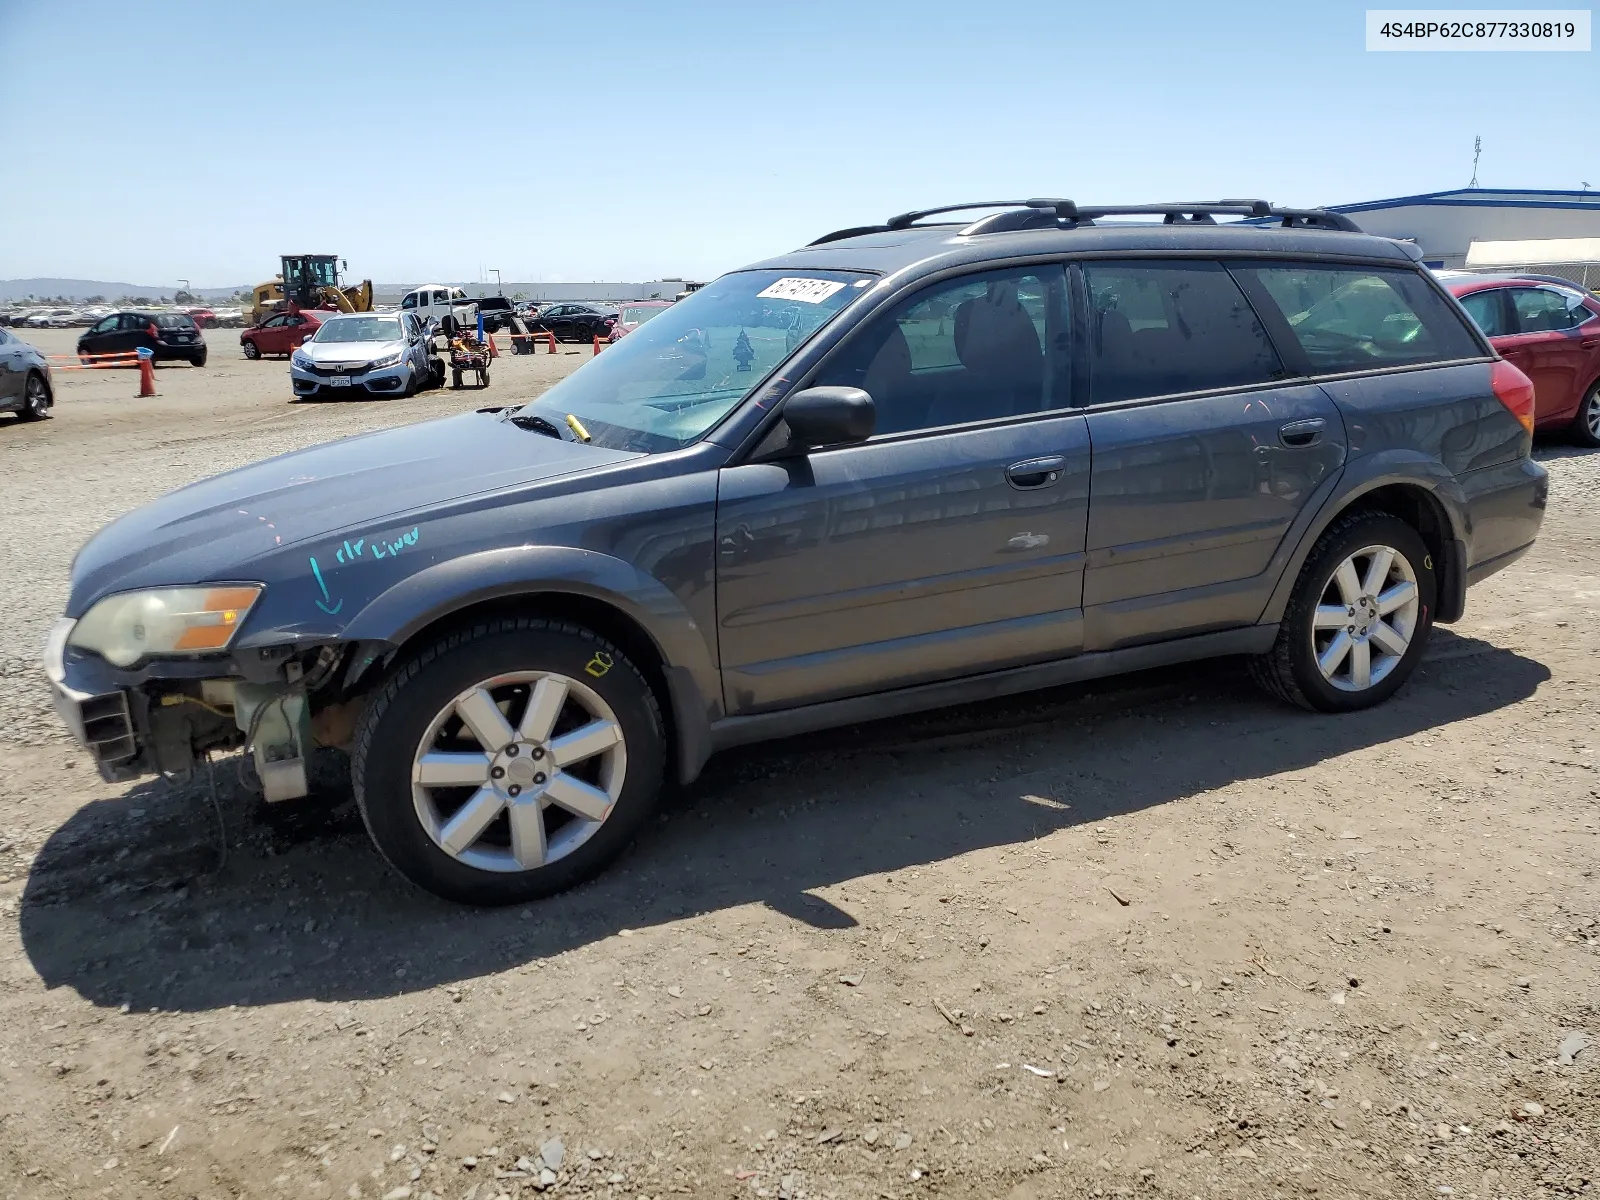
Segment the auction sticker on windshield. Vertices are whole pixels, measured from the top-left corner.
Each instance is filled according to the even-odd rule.
[[[830,280],[798,277],[786,277],[778,280],[756,295],[760,298],[787,300],[816,304],[824,301],[845,287],[844,283]]]

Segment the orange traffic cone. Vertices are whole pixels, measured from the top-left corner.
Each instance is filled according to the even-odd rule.
[[[597,334],[593,336],[592,349],[593,355],[599,355],[601,348],[601,342],[599,337]]]
[[[499,357],[497,346],[493,335],[491,333],[488,338],[489,356],[492,360]]]
[[[140,386],[138,394],[140,398],[156,396],[153,367],[153,355],[145,354],[140,354],[138,361],[140,380]]]
[[[558,353],[556,340],[553,332],[547,330],[546,335],[548,349],[548,353],[552,355]]]

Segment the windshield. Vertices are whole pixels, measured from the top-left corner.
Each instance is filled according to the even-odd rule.
[[[563,426],[568,415],[576,416],[595,444],[621,450],[657,452],[681,448],[701,437],[805,340],[845,307],[871,280],[861,272],[763,270],[733,273],[703,287],[609,348],[519,411]]]
[[[403,339],[399,319],[392,317],[360,317],[324,321],[314,338],[317,343],[344,342],[378,342],[397,341]]]

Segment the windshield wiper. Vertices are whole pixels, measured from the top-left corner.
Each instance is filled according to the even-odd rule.
[[[511,412],[503,419],[524,429],[535,431],[560,440],[571,440],[558,425],[538,415],[526,413],[519,409]]]

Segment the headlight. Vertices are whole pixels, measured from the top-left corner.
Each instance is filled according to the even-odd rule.
[[[399,363],[403,356],[403,352],[398,351],[394,353],[374,360],[371,364],[371,369],[378,369],[390,367]]]
[[[297,349],[291,356],[291,361],[292,365],[303,370],[311,370],[314,364],[314,360],[303,352]]]
[[[98,653],[116,666],[128,667],[151,655],[205,652],[226,648],[263,589],[261,585],[156,589],[110,595],[94,605],[72,630],[68,645]]]

